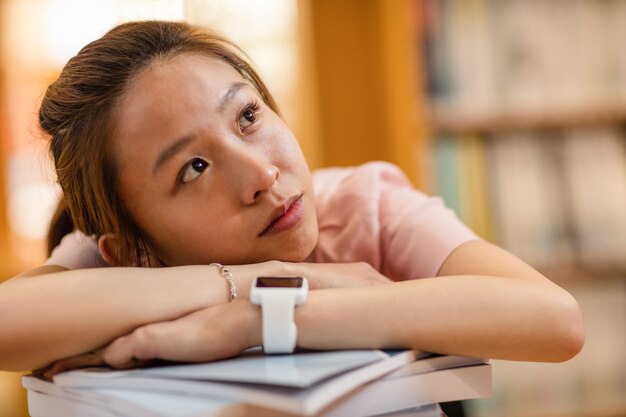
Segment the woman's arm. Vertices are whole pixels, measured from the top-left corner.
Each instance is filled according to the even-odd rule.
[[[197,310],[226,302],[228,298],[226,282],[214,266],[186,266],[166,268],[105,268],[70,270],[55,265],[48,265],[26,272],[0,285],[0,369],[13,371],[40,368],[56,360],[81,354],[98,348],[142,325],[176,319]],[[239,298],[246,298],[252,281],[258,275],[305,275],[310,277],[313,288],[335,287],[382,284],[389,281],[370,267],[360,264],[294,264],[273,261],[256,264],[229,266],[234,276]]]
[[[354,288],[311,291],[307,303],[297,308],[295,317],[298,328],[298,347],[317,349],[368,348],[389,348],[408,347],[429,351],[478,357],[534,361],[564,361],[574,356],[582,347],[584,337],[581,313],[575,300],[565,291],[507,252],[482,241],[474,241],[462,245],[449,256],[440,270],[439,277],[401,282],[374,288]],[[213,360],[230,356],[249,346],[261,344],[261,310],[246,301],[237,303],[201,310],[175,321],[150,324],[114,341],[104,352],[105,362],[118,367],[131,366],[136,360],[163,359],[193,361]]]
[[[204,266],[189,266],[173,268],[104,268],[77,270],[67,270],[61,267],[51,265],[41,267],[18,276],[0,285],[0,370],[21,370],[38,368],[54,360],[91,350],[109,342],[116,337],[131,331],[136,327],[154,321],[170,320],[198,309],[227,301],[226,282],[218,274],[215,268]]]
[[[317,349],[358,347],[412,347],[428,351],[478,357],[533,361],[565,361],[579,352],[584,342],[584,331],[580,309],[572,296],[526,264],[504,250],[482,241],[473,241],[460,246],[448,257],[440,270],[437,278],[408,281],[374,289],[344,289],[312,292],[309,302],[296,313],[299,332],[298,344],[303,347]]]

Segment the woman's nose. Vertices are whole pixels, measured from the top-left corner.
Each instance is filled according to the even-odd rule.
[[[278,180],[280,176],[280,172],[277,166],[267,160],[264,156],[246,152],[241,152],[238,163],[234,165],[235,177],[239,179],[239,185],[243,204],[252,204],[256,202],[264,192],[272,188]]]

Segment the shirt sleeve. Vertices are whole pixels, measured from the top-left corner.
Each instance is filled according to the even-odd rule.
[[[315,173],[314,178],[320,235],[317,247],[309,260],[316,262],[367,262],[385,275],[397,280],[409,279],[435,276],[445,260],[457,247],[466,242],[480,238],[460,221],[453,211],[445,206],[441,198],[427,195],[414,189],[410,182],[398,167],[385,162],[372,162],[355,168],[327,169]]]
[[[404,186],[388,187],[382,192],[380,199],[381,244],[382,258],[382,272],[386,275],[400,279],[407,279],[436,276],[447,257],[459,246],[466,242],[479,239],[477,235],[461,222],[452,209],[447,208],[441,198],[427,195],[412,188],[408,180]]]
[[[44,265],[56,265],[71,269],[81,269],[103,267],[108,266],[101,255],[97,243],[95,239],[86,235],[79,231],[75,231],[63,237],[56,249],[55,247],[51,254]]]

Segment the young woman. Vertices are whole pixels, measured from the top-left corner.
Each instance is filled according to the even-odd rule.
[[[414,191],[397,167],[384,163],[372,163],[354,168],[319,170],[312,177],[296,140],[281,118],[269,92],[238,49],[215,34],[182,23],[154,22],[125,23],[88,45],[67,63],[58,80],[49,86],[40,109],[40,125],[51,138],[50,146],[67,210],[59,212],[51,228],[50,249],[56,247],[46,264],[0,284],[0,370],[38,369],[57,361],[51,372],[95,362],[123,367],[154,358],[201,362],[231,356],[249,346],[261,344],[261,311],[247,300],[251,282],[256,276],[306,276],[312,288],[308,302],[296,309],[297,346],[315,349],[403,347],[480,357],[538,361],[564,361],[578,353],[584,340],[579,306],[569,294],[513,255],[476,237],[439,200]],[[229,290],[236,290],[237,302],[229,303]]]

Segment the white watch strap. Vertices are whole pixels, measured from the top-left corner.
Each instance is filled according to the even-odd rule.
[[[290,291],[281,292],[280,290],[264,292],[261,296],[263,337],[263,345],[265,353],[291,353],[295,349],[297,337],[297,329],[294,320],[295,299],[294,294]]]

